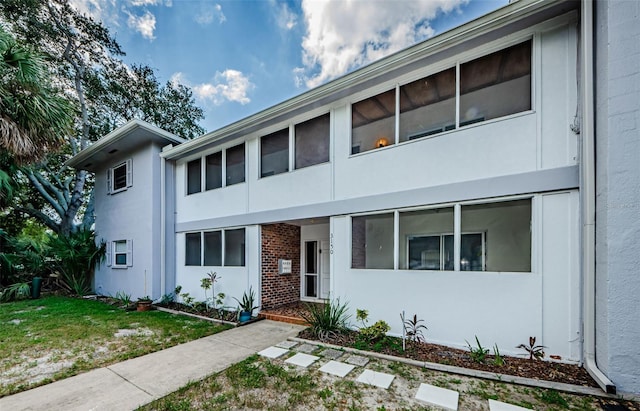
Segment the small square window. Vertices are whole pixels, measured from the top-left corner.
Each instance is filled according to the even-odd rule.
[[[132,163],[130,159],[107,170],[107,190],[108,194],[114,194],[123,191],[132,186]]]
[[[107,258],[113,258],[110,262],[114,268],[124,268],[132,266],[131,262],[131,241],[125,240],[117,240],[112,242],[112,256]]]

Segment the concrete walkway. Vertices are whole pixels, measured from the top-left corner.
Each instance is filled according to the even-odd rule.
[[[255,353],[295,335],[305,327],[297,325],[264,320],[245,326],[236,328],[180,345],[85,373],[0,399],[0,411],[35,410],[132,410],[179,389],[191,381],[199,380],[211,374],[219,372]]]

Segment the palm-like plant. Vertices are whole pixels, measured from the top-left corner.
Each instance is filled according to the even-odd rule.
[[[49,245],[56,270],[60,273],[62,281],[66,284],[69,290],[79,295],[83,295],[90,291],[90,282],[93,271],[97,265],[103,261],[105,254],[106,246],[104,242],[96,245],[94,233],[90,230],[80,229],[79,231],[65,236],[61,234],[52,236],[49,240]]]
[[[0,149],[7,151],[19,162],[35,161],[48,152],[53,151],[60,145],[66,133],[72,129],[74,111],[72,105],[59,91],[54,89],[48,79],[45,61],[41,56],[19,43],[0,26]]]

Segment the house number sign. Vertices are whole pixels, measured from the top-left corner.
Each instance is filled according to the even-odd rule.
[[[291,274],[292,270],[292,260],[279,259],[278,262],[279,273],[280,275],[285,274]]]

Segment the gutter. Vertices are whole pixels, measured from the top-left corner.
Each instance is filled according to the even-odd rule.
[[[595,253],[595,136],[594,128],[595,124],[594,78],[593,31],[594,23],[593,2],[589,0],[583,0],[581,6],[581,34],[582,46],[581,51],[582,87],[582,162],[582,184],[581,188],[582,200],[582,241],[583,251],[582,255],[583,279],[583,336],[584,366],[587,371],[603,390],[609,394],[616,394],[616,387],[610,379],[598,368],[595,351],[596,340],[595,336],[596,294]]]

